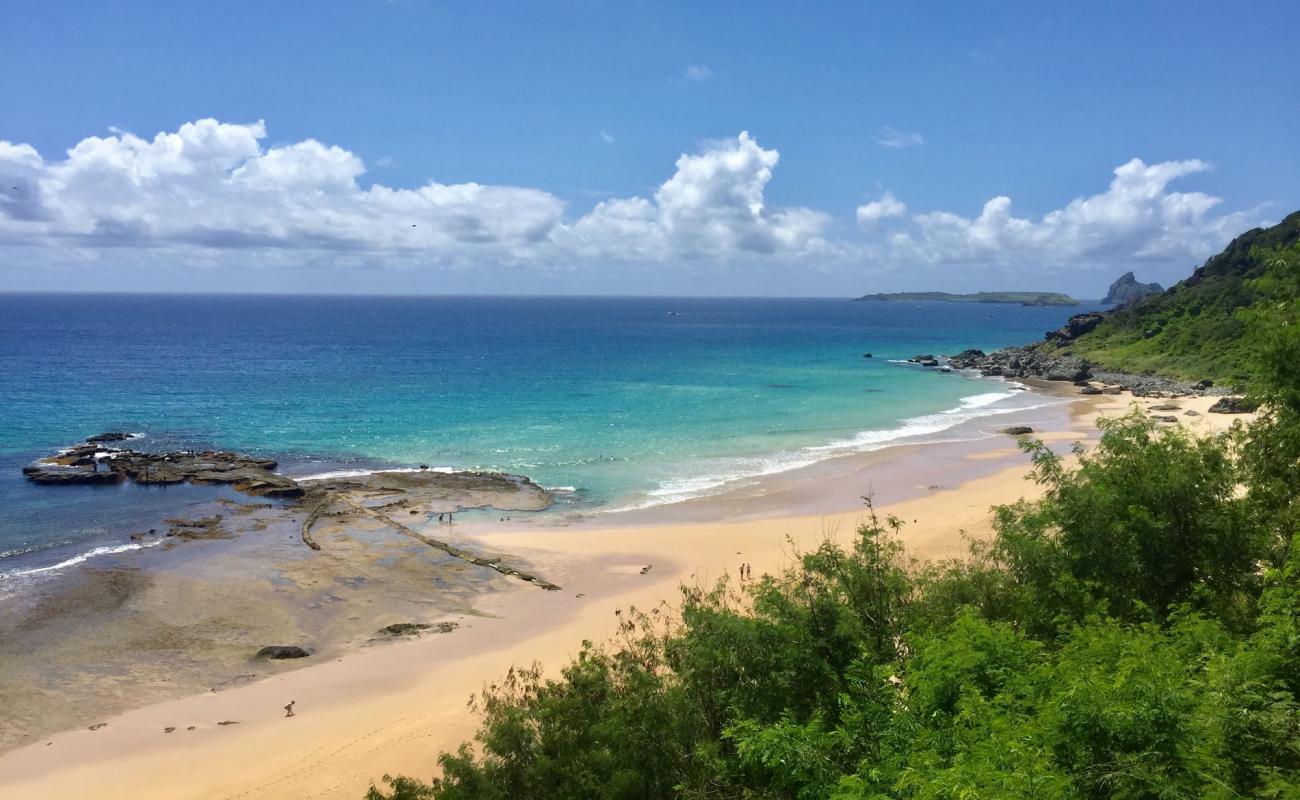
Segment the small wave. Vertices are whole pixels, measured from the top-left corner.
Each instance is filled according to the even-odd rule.
[[[961,398],[955,407],[934,413],[905,419],[894,427],[863,431],[851,437],[763,458],[734,458],[724,467],[706,474],[668,480],[646,493],[646,498],[639,503],[607,509],[611,512],[645,509],[710,496],[739,481],[750,480],[799,469],[827,459],[849,454],[870,452],[908,441],[937,442],[932,437],[957,426],[984,417],[1035,410],[1057,405],[1069,401],[1048,399],[1038,403],[997,406],[1000,401],[1026,397],[1025,393],[1014,391],[980,393]]]
[[[72,544],[74,542],[68,541],[60,541],[43,543],[0,551],[0,560],[26,555],[42,551]]]
[[[543,488],[548,492],[564,494],[570,494],[578,492],[578,488],[574,486],[544,486]]]
[[[425,469],[414,467],[401,467],[337,470],[311,474],[302,476],[289,476],[299,482],[307,482],[366,476],[378,473],[407,473],[430,472],[449,474],[458,472],[467,471],[468,468],[438,466]]]
[[[111,546],[97,547],[52,565],[21,570],[16,570],[0,573],[0,579],[9,579],[58,571],[100,556],[116,554],[152,547],[162,543],[162,538],[146,542]]]

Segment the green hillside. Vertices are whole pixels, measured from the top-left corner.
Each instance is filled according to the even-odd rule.
[[[1247,383],[1260,345],[1247,331],[1243,312],[1276,291],[1275,284],[1287,280],[1286,270],[1294,270],[1294,253],[1300,240],[1300,212],[1294,212],[1272,228],[1251,230],[1234,239],[1226,249],[1169,290],[1114,312],[1094,330],[1063,346],[1046,343],[1041,347],[1055,354],[1080,356],[1111,369],[1137,373],[1159,374],[1188,379],[1210,378],[1220,382]]]

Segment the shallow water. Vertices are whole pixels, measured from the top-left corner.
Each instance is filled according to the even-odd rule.
[[[917,354],[1033,341],[1080,309],[964,304],[911,304],[759,299],[0,295],[0,575],[66,563],[96,548],[120,547],[129,531],[184,504],[209,501],[220,491],[211,487],[37,487],[24,482],[18,470],[30,460],[103,430],[144,432],[136,447],[225,447],[280,458],[287,472],[298,475],[390,465],[490,469],[522,473],[561,491],[563,509],[597,510],[652,506],[719,491],[744,480],[899,441],[923,441],[979,416],[1042,401],[1001,384],[890,363]]]

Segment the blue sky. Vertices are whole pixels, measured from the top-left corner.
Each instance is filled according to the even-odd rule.
[[[952,3],[534,3],[377,1],[213,4],[9,1],[0,12],[0,172],[11,195],[0,204],[0,289],[286,290],[716,294],[845,294],[886,289],[1042,288],[1096,296],[1123,270],[1167,283],[1182,276],[1236,233],[1300,208],[1300,49],[1294,46],[1300,3]],[[66,151],[97,136],[76,158]]]

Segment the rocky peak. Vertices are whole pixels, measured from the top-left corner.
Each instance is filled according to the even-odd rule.
[[[1130,271],[1126,273],[1110,285],[1107,295],[1102,302],[1107,305],[1115,305],[1119,306],[1128,305],[1150,295],[1163,292],[1163,288],[1157,283],[1140,283],[1135,278],[1134,273]]]

